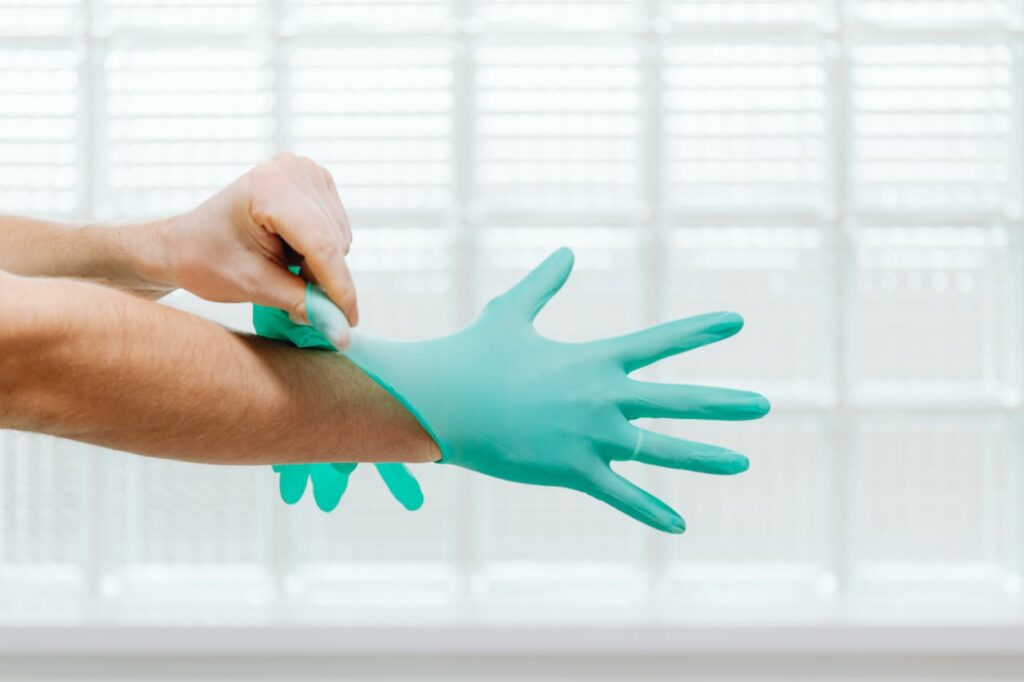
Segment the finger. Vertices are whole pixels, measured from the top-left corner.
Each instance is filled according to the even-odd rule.
[[[314,498],[318,508],[325,512],[331,512],[336,508],[348,485],[349,475],[338,471],[330,464],[313,464],[312,468],[313,490]]]
[[[285,311],[293,322],[300,324],[308,324],[306,293],[306,282],[300,277],[291,273],[288,269],[265,260],[258,275],[253,278],[258,283],[250,291],[250,297],[255,304]]]
[[[296,504],[304,494],[309,476],[310,466],[303,464],[301,465],[282,465],[274,469],[279,472],[279,489],[282,500],[288,504]]]
[[[532,321],[544,306],[565,283],[573,267],[574,255],[570,249],[563,247],[548,256],[544,261],[504,294],[494,301],[500,301],[514,312]]]
[[[323,195],[323,199],[341,232],[346,244],[345,252],[347,256],[352,239],[352,233],[349,218],[337,190],[337,185],[330,171],[321,166],[322,181],[320,193]]]
[[[328,179],[329,173],[326,169],[311,162],[310,176],[311,186],[309,195],[329,218],[336,237],[342,246],[342,254],[346,255],[350,252],[351,238],[351,232],[347,216],[333,185],[333,178]]]
[[[753,392],[722,388],[680,384],[669,384],[629,381],[628,396],[618,403],[627,419],[649,418],[697,419],[735,421],[758,419],[770,412],[770,404],[764,396]]]
[[[377,470],[394,498],[408,510],[413,511],[419,509],[425,500],[419,483],[406,466],[399,463],[376,464]]]
[[[336,349],[345,350],[351,343],[351,328],[344,314],[326,295],[320,287],[309,283],[306,287],[306,301],[305,308],[310,324],[318,331],[331,341]]]
[[[331,300],[343,313],[350,326],[354,327],[358,324],[359,314],[356,289],[353,277],[346,261],[341,257],[336,265],[332,266],[314,260],[309,266],[315,275],[317,281]],[[330,272],[330,279],[325,279],[325,273]]]
[[[344,245],[338,231],[326,212],[319,204],[304,196],[292,193],[283,201],[269,201],[265,203],[255,203],[252,208],[253,218],[279,236],[293,249],[302,255],[305,261],[329,296],[344,312],[354,327],[358,320],[355,286],[344,258]]]
[[[315,200],[329,214],[333,213],[326,190],[329,184],[333,185],[333,178],[328,170],[308,157],[297,155],[293,153],[283,153],[273,159],[274,163],[285,169],[285,174],[288,180],[297,187],[301,188],[306,196]],[[339,236],[344,231],[338,226]]]
[[[608,354],[622,362],[627,373],[656,362],[665,358],[725,339],[737,333],[743,326],[743,318],[734,312],[715,312],[696,316],[670,322],[634,333],[597,342],[597,346],[603,346]]]
[[[600,476],[594,489],[586,492],[626,514],[658,530],[676,534],[684,533],[685,522],[673,509],[655,497],[609,469],[604,469],[607,473]]]
[[[737,452],[717,446],[677,438],[644,429],[634,428],[635,437],[629,442],[624,442],[621,450],[615,458],[637,461],[645,464],[710,474],[729,475],[741,473],[749,468],[749,461],[747,457]]]

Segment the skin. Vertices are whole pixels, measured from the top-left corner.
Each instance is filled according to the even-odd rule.
[[[358,321],[355,287],[344,259],[352,242],[348,220],[328,172],[307,159],[285,153],[259,165],[189,213],[151,222],[114,225],[71,225],[0,215],[0,427],[45,433],[146,455],[219,464],[281,464],[307,462],[426,462],[440,457],[436,445],[409,413],[383,389],[338,354],[302,351],[274,342],[231,332],[209,321],[151,302],[180,286],[213,301],[258,303],[288,310],[295,321],[306,322],[304,277],[319,283],[354,326]],[[290,264],[301,264],[303,278],[287,272]],[[343,347],[348,339],[333,339]]]
[[[180,215],[144,223],[67,225],[0,214],[0,269],[17,275],[83,278],[155,299],[181,287],[209,300],[221,302],[250,302],[288,310],[295,321],[306,324],[305,299],[306,279],[319,283],[355,327],[359,320],[356,289],[345,259],[353,242],[349,221],[329,171],[308,159],[285,153],[260,164],[193,210]],[[289,273],[287,265],[302,265],[302,278]],[[338,347],[347,346],[347,339],[333,339]]]

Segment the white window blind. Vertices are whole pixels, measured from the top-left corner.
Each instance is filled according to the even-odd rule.
[[[270,153],[272,98],[269,86],[271,78],[262,50],[245,46],[158,46],[125,44],[112,46],[105,56],[106,129],[96,153],[108,155],[106,180],[108,186],[98,192],[107,202],[100,204],[110,216],[151,215],[170,210],[183,210],[201,201],[229,179],[240,174]]]
[[[518,44],[482,45],[476,53],[476,126],[479,131],[475,183],[478,189],[478,201],[495,210],[516,212],[544,210],[562,212],[586,208],[606,210],[633,206],[638,200],[639,165],[637,140],[640,94],[637,49],[629,45]]]
[[[1021,616],[1024,561],[1024,414],[1022,391],[1024,76],[1024,3],[902,0],[607,0],[603,1],[417,0],[330,2],[326,0],[0,0],[0,210],[79,219],[121,219],[165,214],[188,208],[276,150],[288,147],[326,164],[336,179],[357,233],[351,257],[366,331],[415,339],[452,330],[558,245],[574,247],[578,270],[537,322],[541,331],[561,339],[585,340],[708,310],[735,309],[748,320],[742,335],[646,370],[645,378],[748,387],[770,395],[775,411],[762,423],[648,423],[685,438],[721,444],[750,454],[753,467],[739,478],[717,478],[629,465],[623,471],[681,510],[689,527],[681,538],[657,535],[581,494],[505,483],[438,466],[416,466],[428,503],[412,515],[393,502],[371,466],[360,467],[335,514],[281,504],[270,468],[215,468],[146,459],[26,434],[0,433],[0,623],[337,621],[362,612],[464,615],[557,620],[580,609],[622,607],[643,623],[666,617],[713,618],[732,609],[780,619],[794,613],[902,616],[914,612]],[[248,307],[212,305],[178,293],[169,302],[245,329]]]
[[[292,147],[332,167],[338,185],[346,188],[345,204],[354,210],[393,210],[397,209],[445,211],[450,206],[453,175],[453,141],[452,49],[444,44],[413,44],[392,38],[390,43],[373,40],[357,46],[338,46],[333,38],[320,45],[297,45],[288,59],[289,99],[283,104],[290,111]]]
[[[80,179],[78,142],[84,135],[79,119],[79,76],[75,51],[70,46],[48,49],[24,45],[0,45],[0,120],[0,194],[5,210],[71,214],[75,209]]]
[[[827,132],[825,124],[824,57],[820,45],[760,44],[695,44],[685,38],[664,51],[665,154],[666,200],[673,205],[714,210],[718,208],[821,208],[825,198],[825,155]]]

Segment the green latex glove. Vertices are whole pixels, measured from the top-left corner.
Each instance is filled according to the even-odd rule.
[[[611,470],[610,462],[627,460],[712,474],[736,474],[749,467],[745,456],[723,448],[679,439],[634,427],[629,420],[644,418],[743,420],[762,418],[771,407],[760,394],[719,388],[642,382],[629,379],[627,374],[664,358],[727,338],[740,330],[743,318],[734,313],[713,313],[675,321],[629,335],[586,343],[562,343],[538,335],[531,322],[567,279],[573,264],[572,251],[559,249],[509,291],[491,301],[473,324],[451,335],[421,342],[395,342],[354,333],[346,355],[407,407],[438,443],[444,464],[453,464],[496,477],[531,484],[566,487],[584,492],[657,529],[680,534],[686,527],[681,517],[667,505]],[[307,311],[316,311],[321,293],[311,286],[307,291]],[[284,324],[291,324],[283,311],[267,311]],[[285,335],[300,337],[308,332],[293,326]]]
[[[280,496],[287,504],[295,504],[303,497],[308,483],[312,482],[314,500],[321,510],[328,512],[335,510],[347,488],[350,476],[357,466],[353,463],[316,463],[293,465],[276,465],[271,468],[279,475]],[[253,321],[257,333],[262,336],[290,341],[300,348],[334,350],[328,338],[312,327],[296,325],[280,310],[254,306]],[[420,486],[412,474],[403,463],[383,463],[374,465],[392,494],[406,509],[415,510],[422,506],[424,499]],[[333,316],[342,318],[340,322],[331,317],[331,323],[346,323],[343,315],[320,289],[316,288],[318,295],[315,301],[319,318]],[[307,290],[307,298],[313,303],[313,298]]]
[[[271,468],[279,474],[279,485],[281,498],[288,504],[295,504],[303,497],[308,483],[311,479],[315,503],[322,511],[329,512],[335,509],[347,488],[350,474],[354,471],[357,465],[353,463],[298,464],[294,465],[276,465]],[[422,506],[424,498],[418,482],[403,464],[395,463],[375,464],[381,477],[392,494],[406,509],[415,510]]]

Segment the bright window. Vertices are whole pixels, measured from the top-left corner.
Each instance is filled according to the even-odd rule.
[[[590,338],[707,310],[735,309],[749,321],[739,338],[662,363],[651,377],[747,387],[768,393],[776,409],[766,421],[748,424],[679,423],[672,432],[741,449],[753,460],[747,475],[725,479],[635,466],[627,470],[682,511],[690,528],[683,537],[660,536],[578,493],[513,485],[436,466],[417,467],[428,504],[412,515],[392,501],[371,467],[361,467],[336,513],[283,506],[270,468],[214,468],[145,459],[25,434],[0,433],[0,622],[76,622],[145,617],[157,622],[347,617],[354,609],[460,613],[468,603],[551,617],[607,604],[696,618],[773,603],[779,618],[795,612],[895,614],[915,606],[954,614],[1020,612],[1024,550],[1024,453],[1021,360],[1024,108],[1021,2],[834,0],[604,0],[600,2],[508,0],[188,0],[0,0],[0,210],[73,218],[119,219],[184,210],[277,149],[294,149],[330,167],[358,234],[352,256],[366,329],[408,339],[451,330],[557,245],[572,245],[579,263],[573,281],[539,320],[541,330],[562,338]],[[246,306],[216,306],[176,293],[170,303],[246,328]]]

